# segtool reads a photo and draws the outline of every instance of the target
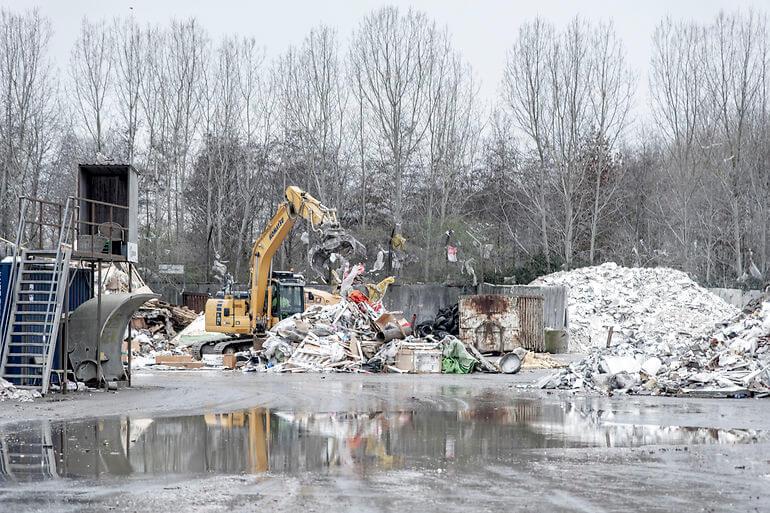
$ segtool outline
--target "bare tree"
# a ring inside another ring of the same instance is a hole
[[[0,210],[0,236],[11,239],[10,223],[13,219],[13,210],[10,206],[15,204],[15,199],[31,186],[33,194],[37,191],[39,177],[51,143],[51,131],[56,120],[54,111],[56,92],[52,84],[53,79],[46,53],[52,30],[49,22],[40,16],[36,10],[22,14],[14,14],[5,10],[0,10],[0,141],[0,202],[3,206]]]
[[[537,190],[528,194],[540,213],[543,251],[548,255],[548,212],[553,210],[554,204],[548,201],[549,189],[555,191],[560,208],[560,221],[555,227],[562,242],[562,255],[567,268],[573,265],[579,219],[588,214],[591,218],[589,259],[594,257],[596,235],[603,211],[613,195],[600,190],[602,183],[599,179],[586,192],[587,174],[580,164],[581,145],[591,132],[598,133],[612,145],[623,128],[630,103],[631,87],[630,75],[624,60],[622,46],[611,25],[593,26],[576,17],[561,34],[539,19],[521,27],[518,41],[509,54],[504,83],[505,98],[518,127],[526,136],[539,162],[539,177]]]
[[[551,209],[548,199],[549,181],[546,174],[550,162],[549,153],[550,143],[547,137],[547,128],[548,124],[546,107],[550,93],[547,74],[548,55],[555,36],[554,28],[540,19],[537,19],[520,27],[516,44],[508,53],[505,71],[503,89],[504,99],[515,124],[532,141],[538,162],[537,170],[538,176],[532,193],[528,194],[530,202],[538,212],[542,251],[545,257],[547,270],[551,268],[551,251],[549,241],[549,213]]]
[[[206,34],[194,18],[181,22],[173,22],[167,37],[169,48],[164,54],[164,67],[166,83],[163,89],[163,104],[170,124],[169,131],[170,163],[172,167],[173,189],[179,193],[173,195],[173,205],[175,234],[178,239],[183,231],[184,213],[185,209],[183,192],[186,184],[186,178],[194,139],[199,121],[200,81],[208,49],[208,42]]]
[[[706,52],[705,30],[698,26],[674,22],[670,19],[665,19],[657,27],[653,36],[653,52],[650,75],[650,87],[653,112],[658,126],[669,141],[667,145],[669,162],[664,169],[669,187],[667,197],[672,199],[661,202],[661,219],[683,252],[683,264],[687,270],[692,270],[693,214],[696,194],[702,186],[696,157],[699,153],[699,132],[705,112]]]
[[[115,43],[116,57],[116,75],[115,79],[118,109],[121,117],[121,136],[123,140],[123,156],[129,163],[133,163],[136,149],[139,126],[140,102],[140,90],[141,84],[144,79],[146,65],[143,45],[146,41],[139,27],[133,18],[117,19],[113,22],[113,39]]]
[[[306,168],[306,178],[312,185],[309,189],[328,201],[338,203],[344,186],[343,144],[346,128],[347,91],[344,87],[338,55],[338,47],[335,31],[323,26],[311,31],[299,49],[292,48],[279,60],[278,71],[280,79],[280,99],[285,134],[297,140],[298,148],[303,156],[301,166]]]
[[[615,33],[612,24],[598,25],[593,35],[593,93],[591,97],[593,112],[595,137],[594,141],[607,149],[594,153],[599,159],[591,164],[601,171],[591,173],[593,198],[591,203],[589,263],[594,264],[596,253],[596,243],[599,227],[622,182],[622,177],[617,175],[625,168],[613,165],[611,151],[621,132],[626,126],[626,120],[630,109],[633,90],[633,80],[625,59],[625,55],[622,43]],[[619,170],[611,180],[608,175],[608,170]]]
[[[106,99],[110,84],[111,72],[113,61],[113,47],[114,43],[111,33],[104,22],[93,23],[84,18],[81,24],[81,29],[72,52],[70,69],[71,81],[71,87],[76,101],[75,106],[82,118],[85,128],[92,138],[95,152],[101,153],[105,151],[105,124],[107,113]]]
[[[737,279],[745,273],[745,234],[749,232],[748,219],[750,191],[763,182],[754,178],[753,170],[765,168],[761,157],[767,144],[760,134],[766,123],[765,112],[767,57],[766,19],[753,11],[743,15],[721,13],[712,24],[676,23],[666,19],[660,24],[653,39],[654,48],[651,85],[656,116],[667,136],[670,159],[670,182],[679,211],[677,216],[668,216],[665,221],[685,252],[685,268],[692,269],[692,254],[703,255],[702,251],[695,251],[699,242],[707,247],[705,265],[707,278],[712,275],[714,252],[710,250],[718,243],[729,245],[732,255],[732,271]],[[729,238],[721,227],[730,226]],[[699,233],[694,235],[696,218]]]
[[[425,15],[411,10],[402,15],[396,7],[385,7],[365,17],[354,34],[350,57],[353,76],[360,85],[360,92],[367,110],[366,118],[369,127],[378,137],[387,153],[387,164],[391,171],[393,193],[392,212],[395,225],[400,226],[403,221],[404,207],[404,178],[406,170],[425,135],[434,106],[434,96],[430,86],[430,80],[443,47],[439,42],[441,35],[433,22],[429,21]]]
[[[746,16],[720,14],[709,31],[709,49],[707,65],[707,84],[710,111],[714,125],[710,131],[716,143],[709,148],[714,154],[713,169],[727,196],[730,210],[735,273],[739,278],[744,272],[743,244],[745,208],[748,168],[746,153],[749,147],[753,119],[762,103],[759,98],[763,91],[763,77],[766,67],[767,32],[765,19],[750,11]]]
[[[450,210],[459,213],[465,206],[464,198],[468,198],[469,175],[476,163],[480,133],[483,126],[478,122],[481,118],[476,100],[477,88],[474,82],[472,69],[459,54],[452,50],[447,39],[445,50],[439,53],[440,58],[431,77],[434,98],[433,112],[428,121],[428,132],[426,136],[428,156],[426,223],[424,274],[426,280],[430,279],[434,250],[434,231],[440,234],[446,230],[446,221]],[[438,227],[433,227],[434,209],[438,215]]]

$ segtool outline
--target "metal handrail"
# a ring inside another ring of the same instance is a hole
[[[92,232],[93,228],[98,228],[106,223],[110,223],[108,234],[108,240],[113,241],[113,234],[120,234],[122,240],[127,240],[129,231],[128,227],[118,225],[119,227],[111,226],[114,222],[114,211],[117,209],[128,213],[130,208],[126,205],[122,205],[98,200],[88,199],[76,196],[70,196],[67,200],[73,202],[77,220],[74,229],[74,238],[79,239],[82,231],[82,227],[88,227],[87,232]],[[94,221],[96,206],[109,208],[109,220],[100,222]],[[90,248],[77,248],[77,252],[95,255],[102,254],[101,250],[98,254],[95,250],[95,240],[91,239]],[[91,210],[92,219],[88,221],[81,219],[81,203]],[[94,235],[93,232],[88,235]]]
[[[53,304],[53,312],[45,311],[43,333],[47,333],[48,339],[48,348],[46,368],[50,369],[53,363],[55,349],[51,346],[56,344],[57,333],[53,333],[54,323],[58,321],[57,317],[61,315],[61,304],[67,291],[67,286],[62,287],[62,282],[66,285],[69,271],[65,267],[64,256],[70,231],[72,227],[72,214],[70,210],[71,197],[68,197],[64,210],[56,251],[56,258],[52,275],[60,274],[56,283],[51,283],[48,292],[48,303],[46,310]],[[47,391],[50,373],[45,373],[43,377],[43,392]]]
[[[25,228],[26,202],[20,202],[20,213],[19,222],[17,226],[16,240],[14,246],[11,267],[11,271],[9,275],[9,282],[7,290],[11,293],[14,289],[17,277],[16,268],[20,255],[21,242]],[[5,351],[5,347],[10,320],[11,304],[13,300],[10,296],[3,306],[2,318],[0,316],[0,335],[3,335],[0,347],[0,356]]]
[[[61,203],[30,196],[20,196],[19,200],[21,216],[20,220],[23,224],[22,238],[28,227],[36,227],[38,238],[38,248],[43,250],[43,237],[45,228],[50,228],[56,231],[61,230],[63,224],[62,217],[62,211],[64,207]],[[55,207],[57,212],[55,212],[58,222],[46,221],[46,212],[50,216],[50,210],[44,210],[44,207]],[[27,219],[27,210],[29,210],[29,205],[32,205],[32,217]],[[34,231],[30,238],[34,241]],[[37,216],[34,214],[37,209]]]

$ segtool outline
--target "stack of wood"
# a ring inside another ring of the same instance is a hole
[[[151,300],[144,304],[134,315],[131,326],[138,330],[148,330],[153,335],[160,332],[164,332],[170,338],[196,320],[198,314],[192,310],[185,306],[176,305],[160,300]]]
[[[355,336],[351,337],[347,344],[322,338],[310,333],[298,346],[287,361],[276,366],[272,371],[277,372],[322,372],[326,371],[347,372],[361,372],[361,366],[366,360],[359,341]]]
[[[174,327],[178,331],[183,329],[197,319],[199,313],[197,313],[186,306],[180,305],[174,305],[160,300],[156,300],[157,309],[158,308],[167,310],[170,314]]]

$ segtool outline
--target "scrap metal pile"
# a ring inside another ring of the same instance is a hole
[[[500,369],[472,347],[468,347],[453,335],[444,333],[440,339],[430,334],[420,337],[412,334],[412,326],[400,313],[386,311],[380,301],[372,302],[360,291],[353,291],[337,304],[312,306],[304,312],[285,319],[271,329],[260,350],[252,351],[243,371],[274,372],[366,372],[467,373],[477,369],[498,373]]]
[[[770,297],[750,305],[742,312],[725,321],[711,325],[710,332],[704,334],[702,328],[695,333],[677,332],[675,337],[651,337],[631,336],[609,347],[592,349],[588,356],[545,378],[537,385],[542,388],[589,389],[605,394],[625,393],[645,395],[682,395],[716,397],[742,397],[770,395]]]

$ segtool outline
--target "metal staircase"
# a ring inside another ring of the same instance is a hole
[[[71,248],[69,240],[72,229],[72,213],[68,200],[61,223],[58,226],[58,243],[54,249],[24,249],[14,261],[18,262],[13,278],[13,291],[9,301],[10,312],[6,321],[6,331],[0,364],[0,377],[12,383],[18,388],[34,389],[43,394],[48,392],[63,306],[67,292]],[[22,210],[17,240],[17,255],[24,232],[24,207]]]

